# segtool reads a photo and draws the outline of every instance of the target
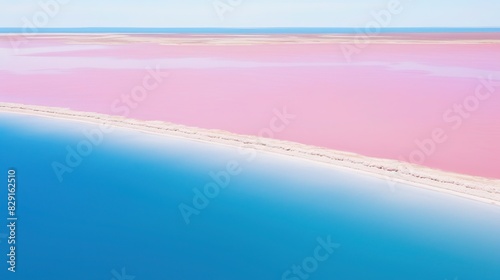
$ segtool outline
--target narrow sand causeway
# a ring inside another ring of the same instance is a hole
[[[107,125],[115,127],[127,128],[149,133],[178,137],[193,140],[245,148],[285,155],[327,164],[333,167],[347,168],[353,171],[369,174],[386,180],[388,185],[394,187],[398,182],[464,197],[500,206],[500,180],[441,171],[400,161],[362,156],[357,154],[339,151],[292,142],[231,133],[224,131],[196,128],[159,121],[142,121],[116,116],[95,113],[75,111],[61,108],[37,106],[8,103],[0,103],[0,112],[15,113],[77,121],[87,122],[99,125]]]

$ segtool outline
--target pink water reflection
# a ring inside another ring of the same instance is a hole
[[[378,157],[409,160],[411,154],[416,161],[422,155],[416,141],[431,138],[434,130],[441,129],[447,137],[428,155],[424,154],[423,165],[468,174],[500,178],[500,39],[500,34],[457,34],[453,35],[395,35],[389,38],[376,37],[348,62],[340,46],[352,43],[352,38],[320,36],[256,36],[235,38],[226,36],[147,36],[143,35],[121,36],[76,35],[72,36],[48,35],[30,38],[17,49],[13,49],[10,38],[0,35],[0,101],[60,107],[111,114],[122,114],[115,108],[127,105],[119,100],[129,95],[134,87],[140,85],[148,72],[145,67],[158,68],[171,74],[135,108],[129,107],[128,117],[146,120],[161,120],[199,127],[221,129],[237,133],[257,135],[262,129],[268,127],[275,110],[286,110],[297,117],[283,130],[274,134],[275,138],[293,141]],[[481,78],[491,77],[494,88],[483,87],[480,92],[485,98],[474,103],[476,89],[482,84]],[[455,111],[454,105],[465,103],[467,107],[464,112]]]

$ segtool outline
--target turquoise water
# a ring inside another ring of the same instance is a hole
[[[0,114],[0,176],[7,178],[7,169],[14,168],[17,173],[17,265],[15,274],[8,272],[6,263],[7,245],[5,239],[0,239],[2,262],[0,279],[132,279],[190,279],[420,279],[500,279],[500,208],[466,199],[403,185],[392,187],[385,181],[318,164],[265,153],[254,154],[249,150],[145,134],[121,129],[105,135],[102,141],[59,181],[52,167],[53,162],[65,162],[68,147],[73,148],[86,139],[85,132],[96,129],[96,125],[11,114]],[[181,204],[193,206],[195,191],[214,181],[208,173],[226,170],[228,163],[238,167],[239,174],[229,175],[230,182],[208,201],[203,209],[189,217],[189,225],[179,210]],[[0,188],[0,212],[3,218],[7,216],[6,184]],[[7,232],[3,225],[0,229],[0,237]]]

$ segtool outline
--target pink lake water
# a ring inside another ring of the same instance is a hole
[[[203,35],[74,35],[0,36],[0,102],[7,102],[71,108],[75,110],[114,114],[142,120],[160,120],[203,128],[220,129],[241,134],[258,135],[377,157],[403,160],[452,172],[496,178],[500,178],[500,33],[471,34],[395,34],[369,37],[368,42],[355,45],[355,35],[281,35],[223,36]]]

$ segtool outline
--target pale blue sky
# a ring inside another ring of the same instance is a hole
[[[372,13],[386,8],[391,1],[399,2],[403,9],[401,13],[392,15],[387,27],[500,27],[500,0],[494,0],[296,0],[135,0],[37,0],[33,1],[23,0],[5,0],[0,3],[0,27],[23,27],[28,22],[39,27],[363,27],[373,19]],[[39,3],[58,2],[68,2],[59,6],[59,10],[46,18],[43,16],[48,14]],[[214,6],[218,6],[222,9],[231,3],[242,2],[229,10],[217,12]]]

